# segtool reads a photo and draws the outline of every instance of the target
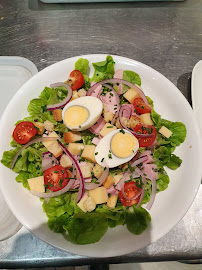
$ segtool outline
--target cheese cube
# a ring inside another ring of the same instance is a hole
[[[64,154],[63,154],[60,159],[60,165],[65,168],[73,167],[72,166],[72,161],[69,156],[68,156]]]
[[[80,167],[82,175],[83,175],[83,178],[87,178],[93,176],[91,174],[92,170],[92,166],[88,164],[89,165],[83,166]]]
[[[31,190],[44,193],[45,192],[44,181],[44,177],[42,176],[38,176],[40,177],[31,178],[27,180],[29,185],[30,189]]]
[[[163,126],[159,129],[159,133],[160,133],[167,138],[171,138],[169,137],[173,134],[172,133],[169,129],[164,126]]]
[[[119,173],[121,174],[118,174],[113,177],[114,181],[115,186],[117,183],[118,185],[118,183],[121,179],[123,177],[123,173]]]
[[[140,122],[145,124],[148,125],[153,125],[153,121],[151,119],[151,114],[150,113],[147,113],[143,114],[139,116],[140,118]]]
[[[103,185],[106,189],[109,189],[114,183],[114,178],[112,176],[108,175],[108,176],[104,182]]]
[[[132,105],[134,103],[134,99],[137,98],[141,97],[140,96],[140,95],[137,90],[136,90],[132,88],[131,88],[123,95],[125,99],[126,98]]]
[[[51,141],[47,141],[43,142],[43,144],[48,150],[48,146],[52,144],[54,141],[55,140],[49,140]],[[59,137],[56,133],[55,131],[51,132],[47,137],[50,138],[54,137],[53,138],[55,137],[59,139]]]
[[[84,148],[84,145],[81,143],[69,143],[68,147],[67,148],[69,152],[73,155],[79,155],[81,154],[81,150],[85,149]]]
[[[101,128],[100,135],[103,137],[107,135],[107,134],[117,129],[115,126],[109,123],[106,123],[102,129]]]
[[[108,194],[106,188],[102,186],[103,187],[99,187],[95,189],[89,191],[89,196],[94,200],[96,204],[100,204],[105,203],[108,201]]]
[[[107,202],[107,206],[112,209],[114,209],[116,207],[117,199],[118,199],[118,195],[112,195],[108,200]]]
[[[95,163],[97,163],[95,159],[95,148],[97,148],[93,145],[85,145],[84,149],[81,156],[82,157]]]
[[[89,198],[87,194],[88,193],[84,194],[84,195],[80,201],[77,205],[83,212],[87,212],[87,211],[83,204],[84,204],[85,201]]]

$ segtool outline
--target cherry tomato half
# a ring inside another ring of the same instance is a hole
[[[132,198],[140,191],[142,190],[138,187],[137,187],[135,182],[131,181],[124,184],[124,191],[126,195],[128,198]],[[132,200],[126,200],[123,195],[121,190],[120,192],[119,190],[119,198],[122,204],[123,205],[128,207],[133,205],[134,204],[138,204],[140,197],[139,195],[136,199]]]
[[[66,186],[69,181],[70,176],[71,178],[72,173],[68,170],[67,170],[60,165],[56,165],[44,171],[44,183],[46,187],[50,190],[54,192],[58,191],[62,189]]]
[[[29,142],[36,134],[37,130],[33,123],[31,122],[23,121],[25,122],[20,122],[15,128],[13,132],[13,137],[16,142],[20,144],[25,144]]]
[[[140,123],[135,126],[133,130],[135,131],[133,132],[144,134],[154,134],[154,136],[152,137],[145,137],[137,138],[139,142],[139,146],[142,147],[147,147],[149,146],[154,142],[157,135],[157,132],[154,126],[150,125],[145,125],[147,124]]]
[[[67,82],[69,83],[72,89],[72,90],[76,90],[82,87],[84,83],[84,78],[83,74],[79,71],[77,70],[75,70],[71,72],[69,78]]]
[[[144,102],[142,98],[136,98],[134,101],[134,105],[135,109],[138,114],[143,114],[151,112],[152,108]]]

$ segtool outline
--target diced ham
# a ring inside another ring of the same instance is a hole
[[[105,122],[102,116],[100,116],[100,117],[95,125],[94,125],[89,128],[90,132],[93,132],[91,133],[95,134],[99,135],[99,133],[104,126],[105,124]]]
[[[123,70],[121,69],[119,69],[115,71],[114,78],[123,79]],[[119,92],[118,93],[119,95],[123,93],[123,85],[121,84],[118,85]],[[117,84],[113,85],[116,86],[116,85]]]
[[[157,180],[158,176],[158,172],[154,170],[158,169],[157,168],[157,165],[155,164],[146,164],[144,165],[143,166],[143,173],[147,174],[146,175],[146,178],[151,179],[149,180],[153,181]]]
[[[113,195],[117,195],[118,194],[118,190],[112,185],[108,190],[107,188],[107,193]]]
[[[75,180],[71,188],[71,189],[75,189],[79,187],[80,185],[80,180]]]
[[[84,181],[86,183],[90,183],[92,181],[92,177],[87,177],[89,178],[85,178]]]
[[[117,101],[116,96],[111,92],[107,92],[106,95],[100,95],[100,99],[103,103],[107,104],[107,106],[110,113],[111,111],[114,115],[116,110],[117,112]],[[109,94],[113,94],[114,95],[111,95]]]
[[[102,89],[102,85],[98,85],[91,95],[91,96],[98,97],[99,94]],[[92,82],[91,85],[92,86],[96,83],[94,82]]]
[[[100,141],[101,139],[97,137],[94,137],[92,141],[93,144],[97,145]]]

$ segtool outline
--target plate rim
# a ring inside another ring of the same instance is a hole
[[[162,78],[175,88],[177,94],[181,96],[181,98],[183,98],[187,108],[189,108],[189,113],[193,114],[192,115],[192,119],[194,120],[194,123],[197,127],[197,136],[199,140],[200,148],[202,145],[202,141],[201,139],[199,127],[196,118],[192,109],[189,103],[185,97],[175,85],[168,79],[162,74],[158,71],[147,65],[138,61],[125,57],[117,55],[114,55],[110,54],[114,58],[118,58],[124,60],[128,62],[132,62],[132,63],[134,67],[134,62],[135,63],[156,73]],[[75,59],[75,60],[82,57],[83,58],[97,57],[97,56],[101,57],[105,57],[109,54],[86,54],[88,55],[84,55],[76,56],[64,59],[53,64],[48,66],[35,75],[22,86],[16,93],[8,104],[1,118],[4,119],[4,116],[11,105],[16,96],[19,95],[20,92],[24,92],[24,86],[26,89],[26,86],[32,78],[37,77],[38,74],[43,71],[48,69],[49,68],[67,61],[71,61]],[[195,198],[197,193],[200,186],[200,180],[196,189],[194,193],[193,192],[192,198],[189,202],[188,206],[184,212],[180,215],[178,219],[172,227],[168,229],[167,233],[163,233],[165,234],[159,236],[154,240],[150,242],[150,244],[145,245],[142,247],[140,249],[149,245],[155,242],[161,238],[165,235],[178,224],[187,212],[192,204]],[[19,219],[22,224],[33,234],[41,240],[45,242],[66,252],[68,252],[72,254],[77,254],[79,253],[74,253],[56,245],[44,239],[33,232],[32,229],[27,226],[27,224],[20,219]],[[10,201],[7,197],[7,195],[5,198],[3,191],[2,192],[5,200],[11,209],[12,213],[13,211],[13,206],[10,202]],[[111,256],[109,257],[114,257],[122,255],[129,254],[130,253],[118,253],[117,255]],[[199,153],[200,162],[202,159],[202,153]],[[202,168],[200,168],[200,178],[201,180],[202,172]],[[103,255],[105,256],[97,256],[97,258],[106,257],[108,256]],[[87,255],[83,255],[81,256],[92,257],[88,255]],[[15,212],[14,214],[18,219],[18,213],[16,216]],[[2,120],[0,122],[0,128],[1,126]],[[0,186],[0,187],[2,191],[1,184]]]

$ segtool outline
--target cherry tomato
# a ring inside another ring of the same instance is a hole
[[[124,189],[125,195],[129,198],[133,198],[137,193],[141,191],[142,190],[138,187],[137,187],[135,182],[131,181],[124,184]],[[134,205],[132,204],[137,204],[139,201],[140,197],[139,195],[136,199],[130,200],[126,200],[123,195],[121,190],[120,192],[119,190],[119,198],[122,204],[123,205],[128,207]]]
[[[13,137],[16,142],[20,144],[25,144],[29,142],[36,134],[37,130],[33,123],[31,122],[23,121],[25,122],[20,122],[15,128],[13,132]]]
[[[150,125],[145,125],[147,124],[140,123],[135,126],[133,130],[135,131],[133,132],[144,134],[154,134],[154,136],[152,137],[145,137],[137,138],[139,142],[139,146],[142,147],[147,147],[149,146],[154,142],[157,135],[157,132],[154,126]]]
[[[144,102],[142,98],[136,98],[134,101],[134,105],[135,109],[138,114],[143,114],[151,112],[152,108]]]
[[[77,70],[75,70],[71,72],[69,78],[67,82],[69,83],[72,89],[72,90],[76,90],[82,87],[84,83],[84,78],[83,74],[79,71]]]
[[[66,186],[69,181],[69,177],[70,178],[72,174],[71,172],[60,165],[56,165],[44,171],[44,183],[47,188],[52,191],[55,192],[62,189]]]

